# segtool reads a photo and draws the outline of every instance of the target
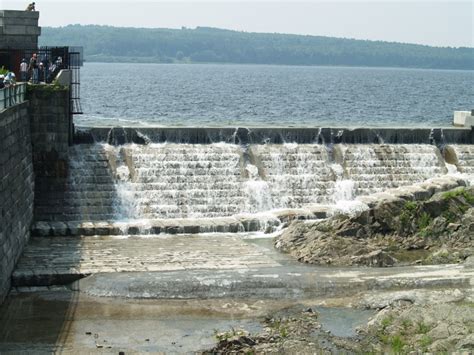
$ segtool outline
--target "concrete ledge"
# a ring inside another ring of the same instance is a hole
[[[252,128],[238,127],[211,127],[207,128],[193,127],[76,127],[74,142],[78,144],[90,144],[96,142],[104,142],[114,145],[122,145],[128,143],[142,144],[167,142],[172,143],[207,144],[219,142],[224,142],[238,144],[262,144],[266,143],[279,144],[286,143],[349,144],[429,144],[442,145],[451,143],[458,144],[473,144],[474,137],[470,128],[341,128],[312,128],[256,127]]]
[[[102,297],[145,298],[155,299],[170,298],[189,299],[234,297],[241,298],[297,299],[306,296],[353,296],[359,292],[381,289],[385,290],[418,289],[444,287],[456,287],[469,290],[472,272],[460,265],[443,265],[435,267],[423,267],[372,269],[364,269],[363,274],[359,270],[349,269],[311,268],[303,266],[285,266],[244,270],[216,270],[211,272],[202,270],[194,270],[163,272],[148,272],[96,274],[80,280],[74,284],[73,288],[90,295]]]
[[[141,221],[89,221],[67,222],[36,221],[32,227],[32,236],[38,237],[57,236],[102,236],[125,235],[144,235],[177,234],[222,233],[263,232],[271,232],[283,223],[287,223],[293,220],[305,220],[326,218],[337,212],[334,207],[322,205],[318,206],[310,206],[306,208],[277,210],[265,213],[250,215],[245,214],[228,217],[192,219],[160,219]]]
[[[0,10],[0,18],[20,18],[35,19],[39,19],[39,12],[37,11],[32,11],[12,10]]]
[[[242,216],[226,217],[207,219],[162,219],[142,221],[117,222],[105,221],[59,222],[50,222],[40,221],[33,224],[32,231],[32,235],[37,237],[56,236],[93,236],[126,235],[147,235],[170,234],[188,234],[211,233],[231,233],[265,231],[268,228],[272,229],[280,224],[280,220],[270,215],[265,217],[252,217]]]
[[[474,110],[472,111],[455,111],[454,114],[454,120],[453,122],[454,126],[459,127],[474,127]]]

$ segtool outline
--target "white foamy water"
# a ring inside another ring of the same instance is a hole
[[[454,145],[449,147],[455,156],[455,164],[446,164],[437,147],[430,145],[334,145],[306,144],[258,145],[242,146],[227,143],[207,144],[170,144],[160,144],[111,146],[107,144],[77,145],[71,147],[69,173],[64,186],[58,187],[57,198],[51,201],[51,206],[44,206],[44,218],[62,221],[139,220],[144,224],[153,219],[172,219],[179,218],[196,219],[235,216],[258,219],[262,230],[275,225],[275,215],[287,209],[309,209],[322,204],[334,206],[335,211],[347,213],[361,211],[368,207],[354,200],[357,196],[378,192],[391,188],[409,185],[448,173],[456,175],[474,183],[474,147],[469,145]]]

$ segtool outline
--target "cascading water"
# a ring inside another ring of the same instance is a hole
[[[380,192],[387,189],[411,184],[425,180],[431,177],[442,175],[448,173],[439,151],[435,146],[414,144],[412,145],[354,145],[346,146],[344,150],[342,164],[345,170],[347,177],[354,182],[355,195],[364,195],[376,192]]]
[[[131,197],[135,201],[138,217],[143,218],[196,218],[226,216],[232,215],[242,211],[244,207],[244,195],[242,187],[242,155],[241,148],[236,145],[222,143],[209,145],[171,144],[153,144],[145,146],[130,145],[123,148],[130,160],[132,172],[128,183],[134,188]]]
[[[271,198],[274,208],[297,208],[307,204],[323,203],[327,203],[334,188],[335,182],[334,174],[329,165],[329,158],[325,145],[307,144],[300,145],[296,144],[284,144],[282,145],[258,145],[250,147],[250,153],[256,164],[260,166],[263,179],[269,183]]]
[[[41,207],[43,212],[37,220],[76,221],[103,221],[193,218],[210,218],[249,214],[253,215],[273,210],[309,208],[319,204],[333,205],[340,209],[359,208],[353,205],[355,197],[415,183],[433,177],[442,175],[455,170],[472,177],[474,170],[474,147],[470,145],[458,145],[443,149],[447,164],[436,146],[428,145],[360,144],[354,145],[288,144],[240,145],[227,143],[207,144],[151,144],[146,145],[130,144],[115,146],[104,144],[87,144],[72,146],[70,155],[69,174],[64,185],[55,194],[61,198]],[[62,207],[53,209],[58,204]]]
[[[246,169],[248,176],[248,180],[244,182],[244,187],[247,197],[248,202],[245,211],[250,213],[265,211],[269,211],[274,209],[271,196],[271,192],[270,187],[267,181],[262,180],[258,173],[258,169],[255,165],[247,164]]]

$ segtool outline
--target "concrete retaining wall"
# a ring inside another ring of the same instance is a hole
[[[10,10],[0,10],[0,35],[2,39],[0,42],[0,49],[24,49],[28,50],[38,48],[38,37],[41,32],[41,28],[38,26],[39,12],[18,11]]]
[[[72,121],[69,109],[69,89],[65,88],[56,88],[39,85],[39,86],[29,88],[27,97],[29,101],[29,111],[31,126],[31,136],[33,151],[33,160],[35,175],[35,216],[42,213],[41,210],[45,205],[51,206],[51,196],[54,191],[63,191],[68,172],[68,157],[69,145],[72,139]]]
[[[17,261],[30,236],[30,228],[33,218],[34,177],[32,159],[32,151],[29,120],[27,103],[23,103],[0,112],[0,304],[4,299],[10,289],[10,277]]]

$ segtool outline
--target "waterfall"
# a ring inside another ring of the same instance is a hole
[[[355,197],[411,184],[456,171],[472,179],[474,172],[474,145],[452,145],[443,147],[442,153],[435,145],[417,144],[252,144],[241,145],[232,143],[192,144],[160,143],[111,145],[95,143],[75,145],[70,150],[69,174],[63,186],[53,193],[55,198],[40,207],[39,220],[60,221],[111,221],[192,218],[210,218],[249,215],[289,209],[303,209],[318,205],[331,205],[341,209],[353,209]]]

